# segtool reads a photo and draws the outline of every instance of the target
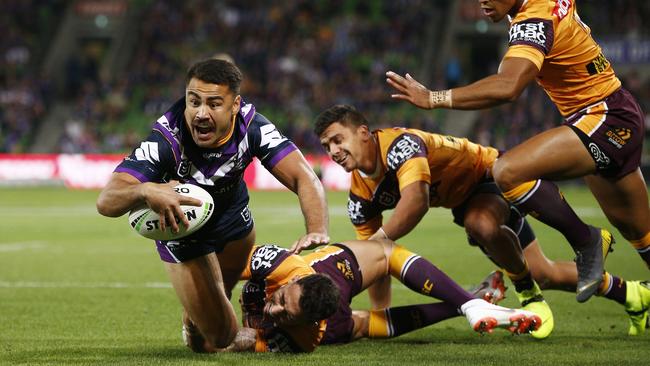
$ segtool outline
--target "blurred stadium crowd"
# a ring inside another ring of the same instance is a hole
[[[94,39],[80,40],[78,50],[68,56],[61,70],[64,82],[58,86],[44,70],[48,52],[69,8],[80,1],[50,0],[3,0],[0,5],[0,26],[3,36],[0,40],[0,152],[31,152],[37,130],[43,128],[49,110],[59,102],[71,106],[51,152],[78,153],[122,153],[127,151],[147,133],[152,122],[183,93],[185,71],[192,62],[209,57],[232,57],[245,74],[242,96],[275,123],[306,152],[321,153],[318,141],[311,132],[312,121],[319,111],[335,103],[350,103],[361,109],[376,127],[396,125],[442,132],[453,122],[446,111],[424,112],[389,99],[390,90],[385,84],[384,71],[410,72],[414,76],[426,74],[430,86],[442,87],[472,81],[496,69],[505,43],[506,27],[504,23],[486,36],[479,25],[484,21],[476,0],[456,1],[453,17],[435,18],[445,22],[458,22],[475,30],[468,37],[498,49],[481,56],[471,50],[475,42],[453,43],[449,52],[436,53],[436,41],[426,26],[435,14],[448,11],[452,2],[422,0],[367,1],[356,0],[222,1],[196,0],[181,2],[170,0],[123,1],[138,12],[135,45],[124,68],[116,73],[105,72],[106,41]],[[532,86],[515,103],[478,112],[467,135],[478,142],[505,149],[536,133],[559,123],[561,117],[541,89]],[[650,38],[650,23],[642,21],[650,14],[650,3],[646,0],[622,0],[600,1],[578,0],[581,15],[596,36],[642,39]],[[650,113],[650,79],[633,68],[619,73],[626,87],[636,95],[646,111]],[[434,48],[433,60],[443,56],[442,67],[424,64],[423,52],[427,46]]]

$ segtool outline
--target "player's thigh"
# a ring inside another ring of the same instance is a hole
[[[647,188],[640,169],[638,169],[618,180],[612,180],[595,175],[585,177],[586,182],[597,200],[603,211],[612,224],[618,228],[626,239],[631,240],[639,239],[650,230],[650,206],[648,200]]]
[[[366,288],[371,284],[388,274],[388,260],[392,246],[392,242],[387,240],[374,241],[376,240],[368,241],[354,240],[352,241],[346,241],[342,243],[354,253],[361,272],[363,280],[362,287]]]
[[[230,291],[238,281],[247,264],[248,258],[255,242],[255,230],[253,229],[250,233],[243,238],[227,243],[222,251],[217,254],[227,292]]]
[[[593,159],[578,136],[569,126],[559,126],[536,135],[513,148],[498,158],[493,167],[494,178],[502,189],[511,189],[518,185],[528,181],[542,178],[552,180],[563,180],[583,176],[595,172],[595,164]]]

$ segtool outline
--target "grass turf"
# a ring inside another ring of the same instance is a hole
[[[627,317],[621,305],[598,297],[585,304],[577,304],[572,293],[549,291],[544,293],[555,314],[555,330],[549,339],[537,341],[528,336],[515,337],[500,329],[489,335],[480,336],[471,331],[464,318],[452,319],[391,340],[375,341],[365,340],[346,345],[321,347],[310,355],[193,354],[182,345],[180,334],[180,306],[151,241],[138,236],[129,229],[126,218],[111,219],[98,216],[94,207],[97,191],[71,191],[57,187],[37,188],[0,188],[0,365],[247,365],[252,364],[275,365],[381,365],[404,364],[441,365],[504,365],[510,363],[544,365],[637,365],[647,363],[648,334],[638,337],[627,337]],[[413,233],[401,240],[401,244],[429,259],[466,287],[479,281],[494,268],[478,249],[467,245],[463,229],[452,224],[449,210],[432,209]],[[251,192],[251,207],[256,223],[258,243],[273,243],[288,247],[302,234],[304,227],[296,197],[287,192]],[[615,230],[618,242],[607,263],[609,272],[631,279],[646,279],[649,272],[631,247]],[[585,188],[570,186],[564,189],[565,196],[587,222],[612,229]],[[329,193],[331,238],[335,241],[352,239],[354,234],[346,215],[346,194]],[[531,219],[545,253],[549,258],[570,260],[574,254],[559,234]],[[393,305],[430,302],[429,298],[411,292],[393,280]],[[517,307],[516,297],[510,289],[502,305]],[[357,308],[368,307],[367,295],[361,294],[352,305]]]

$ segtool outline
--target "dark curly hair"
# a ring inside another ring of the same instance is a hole
[[[196,63],[189,68],[186,78],[186,84],[188,84],[192,78],[196,78],[205,82],[221,85],[228,85],[229,89],[235,94],[239,94],[241,81],[242,82],[243,76],[238,67],[229,61],[217,59],[208,59]]]
[[[328,318],[335,313],[338,307],[340,296],[340,292],[337,286],[328,275],[320,273],[309,275],[298,280],[297,284],[301,286],[302,291],[299,303],[301,309],[304,317],[309,321],[319,321]]]
[[[352,106],[343,104],[338,104],[327,109],[320,113],[316,118],[314,128],[314,132],[317,136],[321,136],[324,131],[332,124],[337,122],[347,126],[351,125],[357,127],[363,125],[368,125],[368,122],[365,117]]]

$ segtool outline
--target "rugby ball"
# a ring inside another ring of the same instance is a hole
[[[190,184],[179,184],[173,188],[179,194],[202,200],[202,206],[180,205],[189,222],[189,227],[185,227],[179,220],[179,233],[173,233],[169,224],[163,232],[160,226],[160,219],[159,215],[145,204],[131,210],[128,216],[129,223],[132,229],[139,234],[147,238],[157,240],[173,240],[182,238],[191,234],[201,228],[210,218],[214,210],[214,204],[212,196],[205,190],[198,186]]]

